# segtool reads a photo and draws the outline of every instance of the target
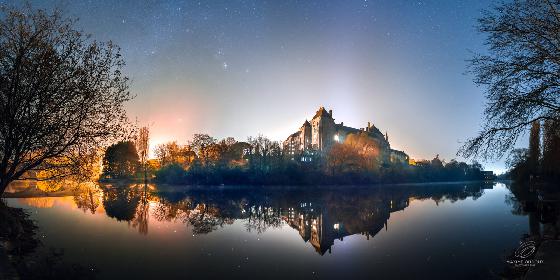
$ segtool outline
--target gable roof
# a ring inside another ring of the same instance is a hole
[[[365,133],[370,136],[373,137],[385,140],[384,136],[377,127],[372,126],[370,131],[367,131],[351,127],[345,126],[340,124],[336,124],[336,128],[337,130],[348,134],[351,133]]]
[[[332,117],[325,109],[325,108],[321,106],[314,116],[313,119],[314,119],[318,117],[329,117],[333,118]]]
[[[301,131],[298,131],[294,133],[289,136],[288,138],[297,137],[301,134]]]

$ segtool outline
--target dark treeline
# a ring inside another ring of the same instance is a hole
[[[327,152],[306,151],[305,160],[285,152],[279,143],[262,136],[251,137],[244,143],[230,137],[219,141],[207,134],[195,134],[192,141],[185,145],[180,145],[174,142],[159,145],[155,150],[156,159],[147,162],[149,176],[158,182],[172,184],[216,185],[225,184],[274,185],[361,184],[431,182],[479,180],[484,178],[481,165],[477,163],[469,164],[452,160],[448,162],[443,161],[437,156],[432,160],[419,161],[412,164],[383,162],[380,157],[369,154],[370,149],[365,149],[354,143],[343,143]],[[139,174],[140,164],[132,142],[120,142],[108,148],[104,158],[104,170],[102,178],[133,178]]]
[[[538,181],[542,182],[546,181],[553,182],[557,182],[560,178],[560,146],[560,126],[557,121],[547,120],[543,122],[539,121],[534,121],[530,131],[529,148],[515,149],[508,160],[508,164],[510,168],[509,176],[513,179],[523,182],[531,181],[532,182]]]

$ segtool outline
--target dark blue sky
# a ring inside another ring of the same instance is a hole
[[[174,140],[185,143],[194,132],[206,132],[218,137],[233,136],[240,140],[260,132],[276,140],[282,140],[294,131],[322,105],[333,110],[336,121],[363,128],[369,120],[383,131],[388,131],[392,147],[407,151],[413,158],[432,158],[437,154],[446,159],[453,158],[462,141],[475,135],[481,122],[484,99],[482,90],[473,85],[471,77],[465,74],[470,51],[483,51],[482,36],[477,34],[475,26],[481,10],[490,6],[492,1],[398,1],[394,0],[320,1],[115,1],[43,0],[30,2],[37,7],[62,7],[68,14],[80,18],[79,26],[99,40],[112,40],[121,46],[127,63],[127,73],[133,79],[132,90],[138,96],[129,106],[130,116],[152,127],[152,143]],[[492,169],[504,168],[501,164],[485,164]],[[12,4],[20,1],[0,0]]]

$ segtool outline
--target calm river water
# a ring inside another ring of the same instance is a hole
[[[468,184],[395,186],[380,186],[369,188],[297,188],[278,190],[251,188],[220,188],[210,191],[188,190],[178,187],[132,185],[120,186],[103,185],[81,190],[77,195],[64,197],[18,198],[4,199],[9,206],[26,208],[38,225],[38,235],[44,247],[58,249],[65,261],[78,264],[94,272],[98,279],[205,279],[209,278],[270,279],[468,279],[491,278],[502,270],[505,258],[518,246],[521,236],[530,233],[529,217],[521,213],[519,203],[504,183],[489,184]]]

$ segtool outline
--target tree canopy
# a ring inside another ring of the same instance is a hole
[[[0,194],[4,191],[7,185],[14,180],[21,179],[27,174],[44,170],[57,170],[61,172],[50,172],[55,178],[78,174],[84,160],[92,160],[88,155],[96,154],[99,148],[120,136],[123,131],[123,124],[127,123],[125,111],[123,105],[132,98],[128,90],[129,81],[122,71],[124,61],[117,46],[110,42],[104,43],[95,41],[75,27],[76,20],[65,16],[59,11],[50,12],[26,6],[22,9],[0,7]],[[38,179],[31,176],[25,178]]]
[[[108,147],[105,153],[103,160],[103,176],[109,176],[112,178],[125,178],[133,176],[137,170],[140,164],[139,157],[135,146],[133,142],[129,141],[125,141],[123,142],[119,142],[115,144]]]
[[[499,158],[514,148],[518,138],[525,133],[536,120],[560,120],[560,2],[547,0],[519,0],[505,2],[483,13],[478,26],[479,31],[486,36],[486,45],[489,51],[485,54],[476,54],[470,62],[470,71],[474,76],[474,82],[486,90],[487,105],[484,112],[485,122],[478,136],[466,142],[459,153],[466,157]]]

